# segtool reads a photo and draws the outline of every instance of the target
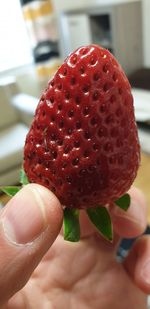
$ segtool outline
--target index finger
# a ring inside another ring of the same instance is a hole
[[[134,187],[132,187],[129,191],[129,193],[131,197],[131,203],[129,208],[126,212],[118,207],[119,206],[110,207],[110,213],[112,220],[114,230],[116,234],[117,234],[122,238],[134,238],[140,235],[145,231],[147,223],[147,205],[145,197],[143,193],[138,189]]]
[[[129,193],[131,197],[131,203],[129,208],[126,212],[118,207],[119,206],[110,206],[109,209],[110,214],[112,222],[114,233],[115,242],[116,244],[116,239],[121,238],[133,238],[137,237],[143,233],[146,228],[147,222],[147,209],[146,200],[142,192],[138,189],[134,187],[132,187],[129,192]],[[84,238],[90,237],[96,233],[96,228],[92,225],[87,216],[85,212],[86,211],[81,211],[80,216],[81,236],[82,240]]]

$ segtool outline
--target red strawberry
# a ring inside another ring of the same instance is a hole
[[[24,152],[24,168],[30,182],[35,182],[45,186],[54,192],[64,206],[71,208],[89,208],[94,207],[98,204],[104,205],[115,201],[129,189],[136,176],[140,158],[139,144],[134,114],[133,101],[130,85],[122,69],[113,56],[109,51],[95,45],[91,45],[86,47],[81,47],[71,54],[57,72],[42,95],[39,102],[31,128],[27,136]]]

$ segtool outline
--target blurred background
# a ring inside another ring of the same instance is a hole
[[[0,20],[0,36],[1,40],[0,57],[0,185],[10,185],[17,184],[19,180],[19,172],[22,161],[22,152],[25,138],[36,108],[40,94],[63,60],[70,52],[81,45],[94,43],[99,44],[111,51],[122,65],[130,81],[135,102],[135,113],[139,131],[140,140],[142,151],[142,162],[135,184],[144,191],[150,206],[150,191],[149,187],[150,179],[150,42],[149,38],[150,28],[150,0],[78,0],[74,1],[66,0],[16,0],[10,1],[6,1],[1,1]],[[148,219],[150,223],[150,211],[149,209]]]

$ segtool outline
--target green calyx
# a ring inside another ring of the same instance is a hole
[[[80,240],[80,231],[79,214],[79,210],[75,209],[70,209],[66,208],[65,210],[64,208],[64,239],[72,242],[76,242]]]
[[[18,186],[1,186],[0,189],[0,191],[4,192],[5,194],[11,197],[12,197],[18,192],[20,192],[18,191],[22,188]]]
[[[96,228],[99,233],[107,240],[111,242],[113,241],[113,232],[111,218],[109,212],[106,207],[102,206],[97,206],[94,208],[88,208],[86,211],[88,217],[91,222]],[[64,210],[64,239],[71,242],[78,242],[80,239],[80,210],[76,209],[72,209],[66,208]],[[28,179],[23,169],[21,169],[20,174],[20,181],[21,185],[19,186],[2,186],[1,185],[0,190],[9,196],[12,197],[18,192],[19,192],[21,188],[29,183]],[[114,202],[114,204],[124,211],[127,211],[130,205],[130,195],[127,193]]]
[[[102,206],[98,206],[94,208],[88,208],[86,211],[89,218],[91,222],[96,228],[99,233],[107,240],[111,242],[113,241],[113,232],[111,218],[109,212],[106,207]],[[73,242],[79,241],[80,239],[80,229],[79,214],[79,210],[75,209],[67,209],[67,207],[64,211],[64,239]],[[119,198],[114,204],[120,208],[125,211],[127,211],[130,205],[130,196],[127,192],[126,194]]]
[[[120,208],[125,211],[127,211],[130,205],[131,199],[129,194],[127,193],[125,194],[119,198],[119,199],[115,201],[115,204]]]
[[[25,185],[29,183],[29,181],[27,177],[23,168],[20,170],[20,183],[23,185]]]

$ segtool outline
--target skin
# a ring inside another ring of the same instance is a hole
[[[127,213],[113,206],[111,207],[110,212],[114,227],[114,239],[113,243],[109,243],[102,238],[91,224],[83,211],[81,211],[81,241],[77,243],[71,243],[63,240],[62,231],[59,233],[62,223],[62,210],[57,199],[45,188],[39,186],[42,193],[43,200],[47,201],[51,199],[51,208],[46,211],[48,226],[40,237],[36,238],[31,244],[23,244],[18,246],[7,238],[2,229],[0,235],[0,247],[4,249],[0,256],[0,289],[1,293],[0,300],[0,308],[18,309],[31,308],[73,309],[77,308],[86,309],[106,309],[110,308],[121,309],[133,308],[140,309],[147,309],[146,303],[147,299],[146,294],[150,293],[150,272],[145,275],[144,268],[150,258],[150,236],[140,236],[132,248],[127,258],[121,263],[116,260],[116,251],[121,237],[137,237],[143,232],[146,226],[146,203],[144,198],[139,190],[132,188],[130,193],[132,197],[131,206]],[[37,185],[28,185],[26,189],[23,189],[18,198],[14,197],[14,205],[18,203],[22,204],[26,197]],[[31,198],[30,203],[31,208],[35,199]],[[1,218],[2,220],[4,215],[2,211]]]

